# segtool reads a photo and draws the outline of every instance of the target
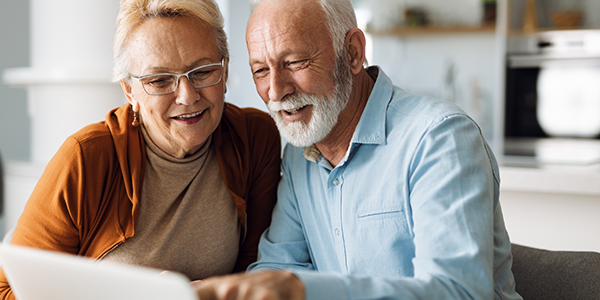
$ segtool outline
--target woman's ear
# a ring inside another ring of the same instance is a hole
[[[124,93],[127,98],[128,102],[133,105],[134,103],[131,86],[127,80],[123,79],[119,81],[121,82],[120,83]]]
[[[363,70],[363,64],[365,60],[365,56],[366,39],[363,32],[358,28],[354,28],[349,31],[346,36],[345,42],[346,56],[352,72],[355,75]]]
[[[130,102],[132,106],[132,111],[136,112],[136,113],[140,111],[139,102],[136,101],[132,101]]]
[[[228,69],[229,57],[226,57],[223,61],[223,72],[222,76],[224,91],[224,95],[227,91],[227,87],[228,73],[229,67]]]

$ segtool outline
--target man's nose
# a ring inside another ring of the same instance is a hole
[[[268,95],[270,101],[280,101],[290,94],[294,93],[294,87],[292,78],[288,71],[273,69],[271,70]]]
[[[194,88],[189,80],[186,76],[180,76],[178,86],[176,91],[177,95],[176,103],[186,105],[191,105],[200,99],[200,94],[198,89]]]

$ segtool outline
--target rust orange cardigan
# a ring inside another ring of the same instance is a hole
[[[94,258],[99,258],[110,249],[132,237],[140,211],[139,202],[146,160],[145,145],[140,129],[131,126],[132,114],[128,103],[108,113],[105,121],[87,126],[67,139],[49,163],[34,190],[15,229],[11,244],[47,249]],[[241,109],[228,103],[219,126],[212,136],[222,177],[235,202],[242,231],[241,245],[235,271],[243,271],[252,262],[256,260],[259,237],[270,224],[272,210],[276,200],[276,191],[280,176],[280,137],[274,122],[266,113],[250,108]],[[15,299],[4,274],[0,269],[0,299]]]

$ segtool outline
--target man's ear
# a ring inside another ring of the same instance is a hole
[[[127,98],[128,102],[133,105],[134,103],[133,97],[131,89],[131,86],[127,80],[123,79],[119,81],[121,82],[120,83],[124,93]]]
[[[346,35],[345,41],[346,57],[350,66],[351,70],[354,75],[358,74],[359,72],[363,70],[363,62],[364,64],[366,53],[365,55],[366,39],[364,33],[358,28],[354,28],[349,31]]]

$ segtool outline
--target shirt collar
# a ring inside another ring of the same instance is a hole
[[[393,85],[390,78],[378,66],[374,66],[367,69],[368,73],[377,72],[377,78],[374,87],[370,95],[367,103],[353,136],[351,143],[366,144],[385,144],[386,130],[386,118],[388,105],[391,100],[393,91]]]
[[[385,144],[385,136],[386,114],[389,102],[391,101],[393,90],[393,85],[390,78],[386,75],[380,67],[376,66],[371,66],[367,70],[370,74],[374,72],[378,74],[374,86],[360,120],[354,133],[349,146],[349,150],[353,144]],[[315,144],[304,148],[303,154],[306,159],[316,163],[321,154]],[[385,106],[380,102],[386,102]]]

